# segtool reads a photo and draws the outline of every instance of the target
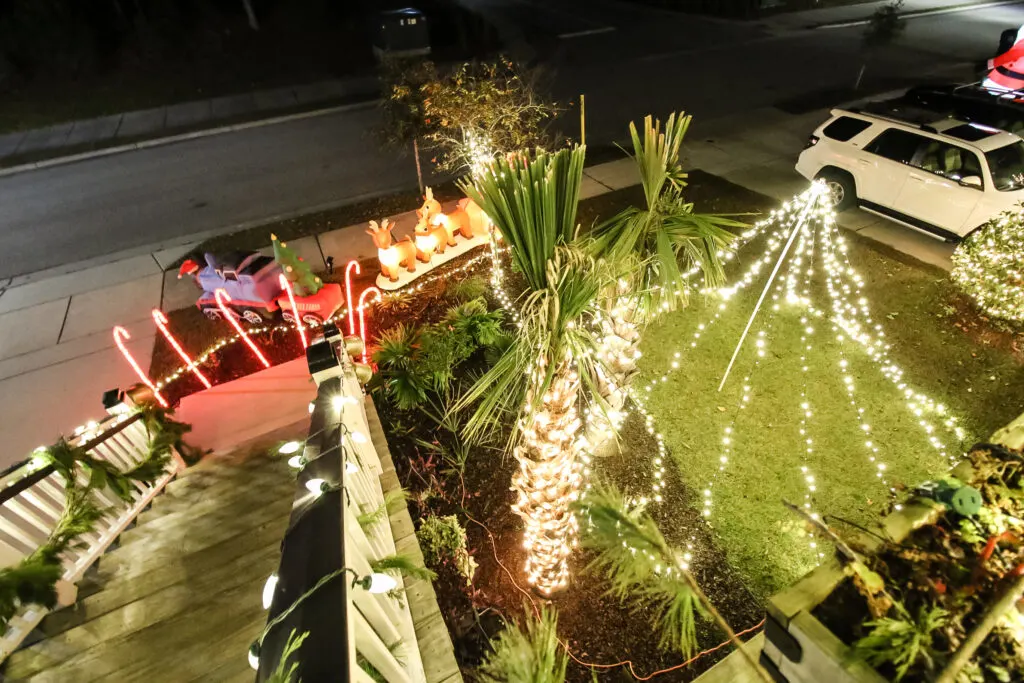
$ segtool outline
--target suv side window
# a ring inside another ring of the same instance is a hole
[[[959,181],[963,178],[969,176],[983,177],[980,161],[975,153],[958,146],[936,140],[928,140],[926,144],[920,147],[911,161],[911,165],[940,176]]]
[[[870,127],[871,122],[846,116],[840,116],[826,126],[822,131],[825,136],[833,140],[846,142],[865,130]]]
[[[906,164],[910,163],[921,146],[931,141],[929,138],[895,128],[891,128],[883,132],[873,140],[865,147],[865,151],[872,153],[897,162]]]

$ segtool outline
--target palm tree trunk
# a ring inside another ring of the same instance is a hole
[[[582,468],[578,460],[577,434],[581,428],[576,406],[579,398],[580,380],[570,361],[565,360],[555,369],[553,379],[530,415],[539,386],[529,391],[527,411],[519,422],[521,438],[514,452],[521,467],[513,479],[513,489],[518,495],[512,510],[525,521],[524,543],[528,556],[525,568],[529,583],[545,596],[565,588],[568,580],[568,559],[571,549],[576,546],[577,523],[570,509],[570,504],[579,498],[582,481]],[[545,376],[545,368],[542,361],[534,376],[536,382]]]
[[[248,19],[249,24],[252,30],[257,31],[259,30],[259,24],[252,5],[251,0],[241,0]]]
[[[641,339],[640,327],[634,319],[632,304],[621,300],[601,320],[601,363],[598,367],[595,379],[598,395],[605,409],[594,409],[587,419],[586,440],[594,455],[606,456],[615,454],[613,438],[617,425],[614,418],[622,409],[626,400],[628,387],[639,372],[637,362],[640,356],[639,347]]]

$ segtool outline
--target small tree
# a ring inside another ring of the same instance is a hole
[[[380,70],[382,126],[380,130],[381,137],[387,145],[406,150],[411,143],[415,160],[420,194],[425,190],[419,151],[419,141],[427,135],[429,128],[422,89],[429,83],[436,83],[438,79],[435,65],[430,61],[403,59],[388,57],[382,62]]]
[[[274,234],[271,235],[275,260],[280,264],[285,276],[292,285],[295,296],[309,296],[317,293],[321,288],[323,284],[320,278],[313,273],[308,264]]]
[[[899,13],[903,6],[904,0],[893,0],[893,1],[877,9],[871,17],[863,32],[863,42],[864,58],[854,88],[855,90],[859,88],[869,60],[877,50],[893,43],[902,34],[906,27],[906,22],[901,18]]]
[[[477,176],[482,165],[499,156],[526,149],[549,146],[550,140],[545,130],[557,111],[555,104],[541,96],[537,87],[535,74],[525,71],[511,60],[501,59],[497,62],[465,64],[449,76],[426,83],[422,88],[425,122],[429,128],[428,138],[439,147],[438,168],[448,171],[468,169]]]
[[[953,254],[952,278],[962,291],[973,298],[988,315],[1017,323],[1024,323],[1024,206],[1015,210],[1002,213],[966,239]]]

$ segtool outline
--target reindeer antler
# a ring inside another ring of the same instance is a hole
[[[433,201],[433,199],[432,188],[428,186],[428,187],[425,188],[425,201],[430,202],[428,201]]]
[[[381,229],[383,230],[390,231],[395,226],[385,217],[382,221]]]
[[[380,228],[375,220],[371,220],[368,222],[369,228],[373,233],[379,232]]]

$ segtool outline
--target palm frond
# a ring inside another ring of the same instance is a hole
[[[528,609],[523,630],[510,623],[492,644],[493,650],[477,672],[481,680],[487,683],[564,683],[568,664],[568,656],[561,648],[557,634],[557,612],[552,608],[542,605],[539,617],[535,617]]]
[[[270,677],[266,679],[266,683],[301,683],[301,679],[292,679],[298,667],[298,662],[293,662],[289,664],[289,660],[299,649],[309,634],[308,630],[300,635],[296,635],[294,628],[290,633],[282,653],[277,667]]]
[[[581,541],[584,547],[593,552],[593,558],[585,571],[602,575],[609,583],[608,593],[639,611],[654,608],[653,625],[660,634],[660,647],[674,649],[689,657],[697,649],[696,618],[709,616],[680,564],[677,552],[670,546],[653,520],[641,506],[630,505],[620,491],[608,483],[595,481],[584,499],[574,506],[581,519]]]
[[[502,238],[511,248],[513,262],[533,291],[546,287],[545,275],[548,261],[552,258],[556,247],[569,242],[575,234],[579,189],[582,179],[585,148],[579,146],[554,153],[539,152],[532,159],[529,152],[496,160],[478,177],[475,184],[467,180],[460,181],[459,188],[481,207],[494,223]]]
[[[396,554],[374,560],[370,563],[373,571],[378,573],[391,572],[398,572],[410,578],[431,581],[436,578],[436,574],[431,570],[416,564],[412,558],[406,555],[400,554]]]
[[[721,254],[735,238],[728,228],[741,229],[746,225],[730,216],[694,213],[692,203],[685,202],[682,195],[686,175],[682,172],[679,151],[690,122],[690,116],[671,114],[665,123],[645,117],[643,138],[632,123],[630,129],[635,159],[645,192],[646,207],[630,207],[595,227],[593,247],[595,255],[613,259],[635,254],[644,265],[636,270],[632,278],[637,308],[643,316],[685,304],[689,288],[682,273],[695,266],[703,273],[705,287],[719,286],[724,280]]]

